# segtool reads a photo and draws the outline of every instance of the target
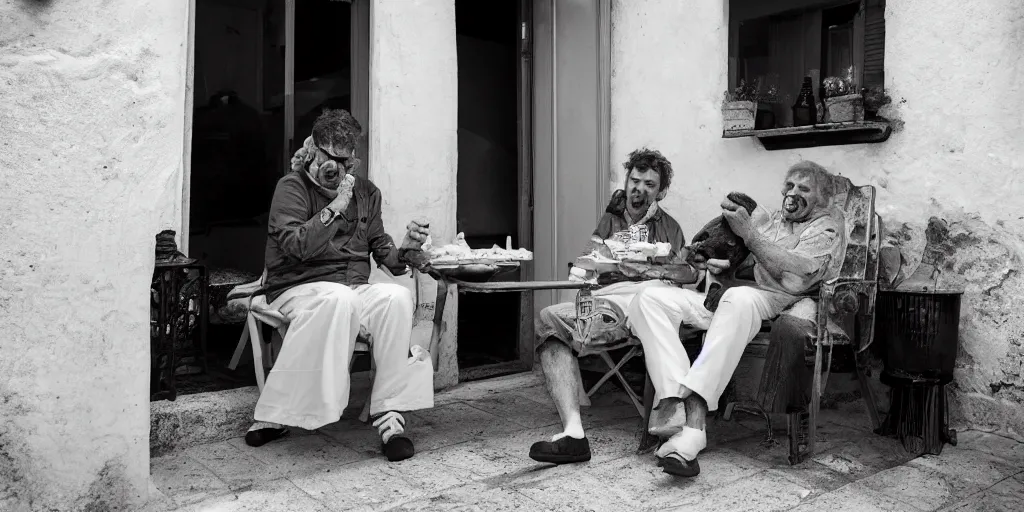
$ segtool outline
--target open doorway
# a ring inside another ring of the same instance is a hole
[[[244,319],[227,308],[219,309],[230,287],[257,279],[262,275],[270,204],[277,181],[289,170],[290,157],[311,132],[313,122],[325,107],[350,109],[368,132],[369,0],[196,0],[194,54],[194,104],[190,177],[188,255],[206,265],[211,277],[211,314],[207,340],[208,374],[179,376],[179,391],[184,394],[252,385],[255,380],[249,351],[234,371],[226,369],[237,345]]]
[[[529,95],[522,95],[529,68],[522,65],[524,36],[528,19],[528,0],[500,0],[488,2],[473,0],[456,0],[456,41],[458,64],[458,136],[457,227],[472,248],[504,246],[508,236],[516,248],[530,243],[520,236],[524,226],[521,191],[530,171],[528,151],[523,151],[523,126],[528,125]],[[524,335],[522,324],[523,299],[519,294],[475,294],[459,296],[458,361],[462,373],[460,380],[469,380],[522,369],[520,341]],[[502,280],[524,279],[524,269],[517,274],[503,275]],[[527,234],[532,227],[527,219],[525,227]]]

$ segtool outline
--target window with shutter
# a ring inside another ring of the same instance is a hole
[[[885,23],[884,17],[885,0],[864,0],[864,52],[863,75],[863,88],[870,89],[876,87],[883,88],[884,76]]]
[[[838,131],[879,130],[874,136],[888,138],[889,129],[884,120],[874,119],[874,111],[884,94],[885,0],[729,0],[729,43],[728,48],[729,100],[749,101],[745,104],[732,103],[727,109],[726,137],[756,135],[764,142],[763,132],[788,129],[787,136],[807,122],[794,123],[794,108],[806,77],[810,77],[811,89],[819,117],[810,122],[814,127],[832,123]],[[872,92],[871,100],[863,102],[866,115],[837,113],[836,106],[842,102],[859,105],[859,100],[850,99],[865,90]],[[823,104],[824,84],[827,77],[847,78],[852,78],[852,89],[830,88],[832,96],[846,96]],[[801,110],[799,119],[807,119],[811,114]],[[827,109],[829,116],[820,115]]]

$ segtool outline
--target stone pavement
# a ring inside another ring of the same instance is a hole
[[[895,441],[872,434],[860,401],[823,411],[818,455],[798,466],[788,466],[784,425],[779,421],[778,446],[764,447],[764,423],[740,413],[733,421],[712,420],[709,425],[709,446],[701,455],[702,474],[690,480],[666,476],[654,463],[653,454],[637,455],[639,418],[625,395],[608,385],[583,414],[594,459],[584,464],[557,466],[536,463],[527,457],[530,444],[557,432],[558,417],[537,375],[525,374],[466,384],[437,395],[435,409],[407,415],[409,430],[418,452],[415,458],[391,465],[381,456],[375,431],[350,418],[311,433],[295,429],[290,436],[257,449],[246,446],[241,438],[187,449],[151,460],[151,501],[143,511],[184,511],[503,510],[724,510],[796,510],[917,511],[946,510],[1024,511],[1024,443],[976,431],[959,432],[959,446],[946,446],[941,455],[913,458]]]

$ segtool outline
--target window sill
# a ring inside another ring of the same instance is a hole
[[[880,143],[888,139],[892,131],[890,124],[884,121],[866,121],[862,122],[819,124],[808,126],[780,128],[761,130],[744,130],[728,131],[723,133],[723,138],[757,137],[767,151],[776,150],[838,145],[872,143]]]

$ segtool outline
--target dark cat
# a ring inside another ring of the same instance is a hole
[[[710,259],[719,259],[728,260],[732,271],[749,256],[749,252],[742,239],[733,232],[724,217],[720,215],[708,223],[696,234],[687,250],[686,260],[688,264],[702,263]],[[713,283],[708,288],[704,305],[710,311],[715,312],[725,288],[719,283]],[[757,206],[757,202],[745,194],[733,191],[726,196],[733,202],[741,206],[751,215]]]

